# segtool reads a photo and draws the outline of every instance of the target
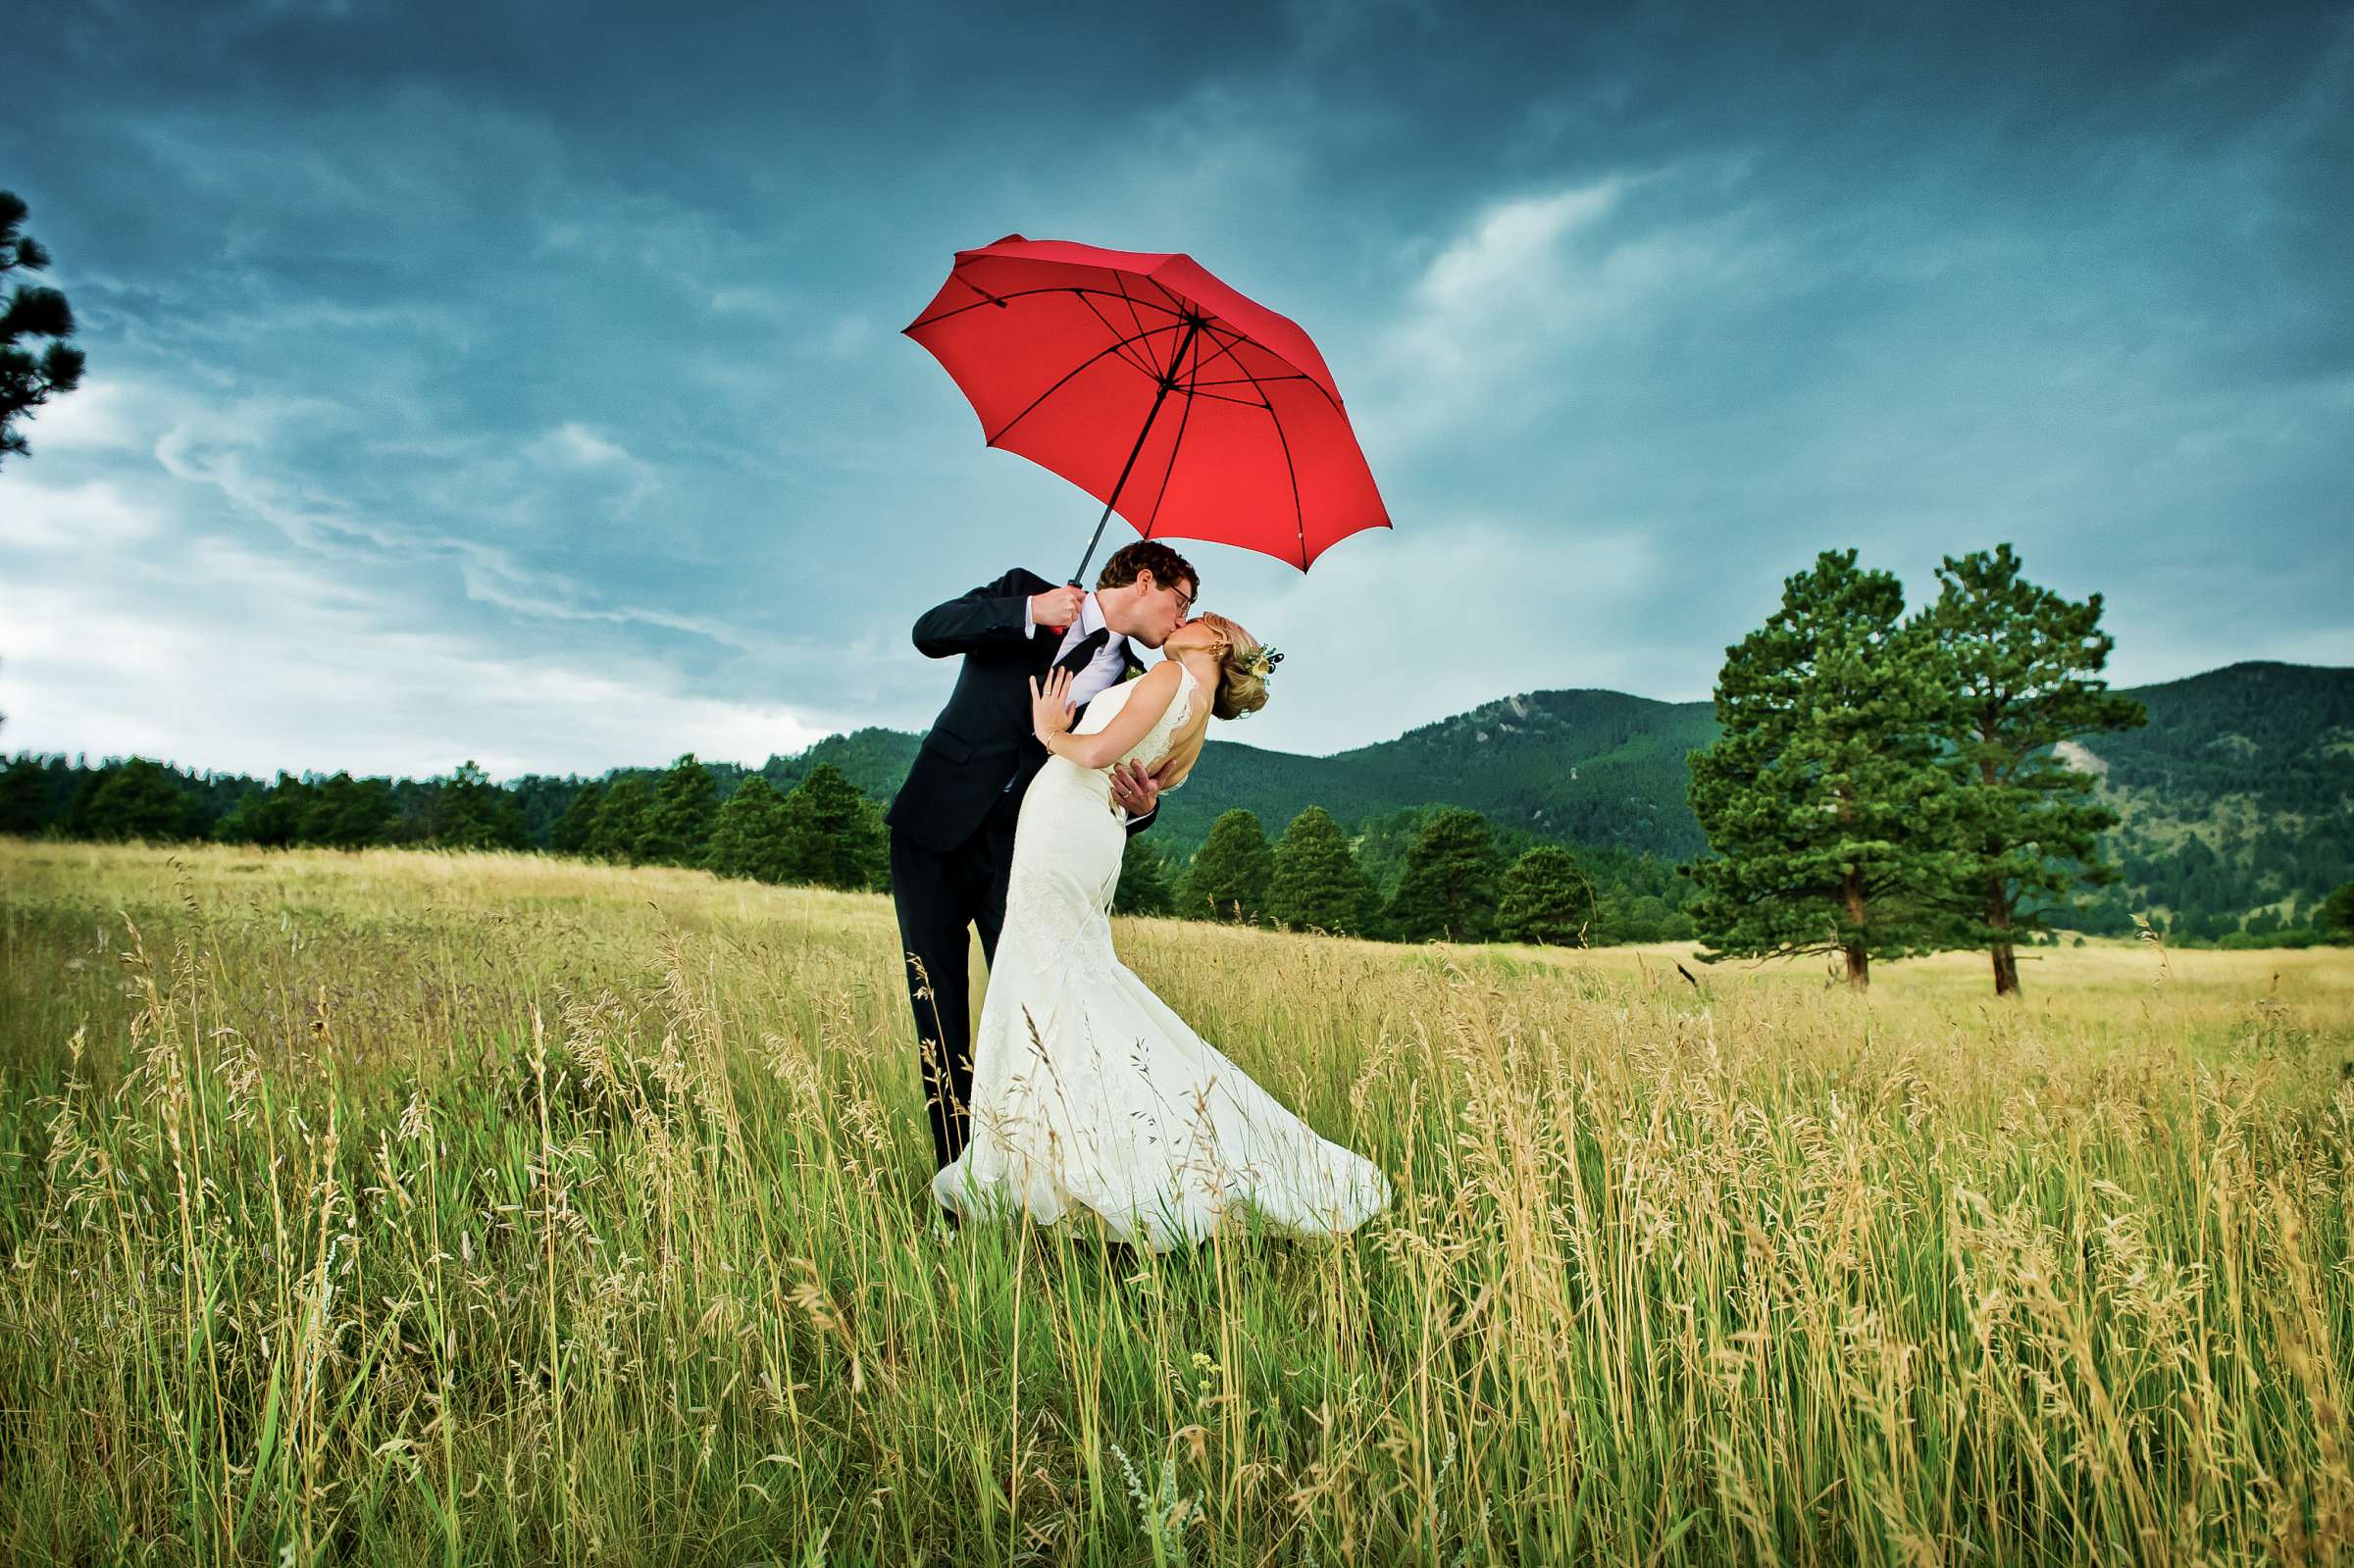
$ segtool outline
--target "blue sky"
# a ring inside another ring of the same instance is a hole
[[[1240,8],[673,7],[83,1],[16,30],[0,126],[0,184],[22,193],[84,328],[86,386],[26,425],[34,454],[0,471],[0,747],[159,755],[205,767],[436,772],[474,756],[499,777],[702,756],[751,762],[866,722],[920,729],[952,678],[908,645],[915,613],[1016,563],[1067,574],[1099,508],[1063,481],[982,443],[968,407],[902,328],[938,287],[954,250],[1010,232],[1185,252],[1310,329],[1331,365],[1398,527],[1339,544],[1305,578],[1269,558],[1200,546],[1203,599],[1288,651],[1275,702],[1229,737],[1318,753],[1369,741],[1512,691],[1572,685],[1705,698],[1719,661],[1820,548],[1854,545],[1925,599],[1939,556],[2013,540],[2038,582],[2106,598],[2120,684],[2170,679],[2247,657],[2354,664],[2354,13],[2343,7],[1447,7],[1367,0]]]

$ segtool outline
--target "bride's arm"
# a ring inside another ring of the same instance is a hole
[[[1051,752],[1088,769],[1105,769],[1139,741],[1166,711],[1178,690],[1180,670],[1175,660],[1165,660],[1141,679],[1120,709],[1102,731],[1083,735],[1060,731],[1037,731],[1037,737]]]

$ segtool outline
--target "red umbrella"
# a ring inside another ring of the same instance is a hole
[[[1019,452],[1106,503],[1073,582],[1081,581],[1108,517],[1116,510],[1146,537],[1170,536],[1231,544],[1269,553],[1305,570],[1324,549],[1356,531],[1392,526],[1327,366],[1299,325],[1239,293],[1184,254],[1137,253],[1012,235],[985,247],[960,252],[941,292],[905,331],[941,361],[979,416],[988,444]]]

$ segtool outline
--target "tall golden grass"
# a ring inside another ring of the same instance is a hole
[[[1081,1233],[930,1227],[928,1149],[886,900],[511,856],[107,848],[0,841],[0,1551],[13,1561],[254,1562],[1840,1563],[2342,1562],[2354,1539],[2348,1419],[2354,968],[2344,953],[2173,953],[2124,943],[2034,954],[2024,1005],[1997,1005],[1969,956],[1885,967],[1867,1000],[1805,969],[1702,968],[1682,952],[1407,949],[1144,920],[1118,927],[1132,967],[1318,1129],[1374,1156],[1399,1186],[1395,1209],[1349,1239],[1295,1244],[1238,1230],[1194,1253],[1125,1261]]]

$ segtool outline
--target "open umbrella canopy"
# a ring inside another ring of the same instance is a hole
[[[1014,235],[960,253],[937,297],[905,330],[941,362],[978,414],[988,444],[1019,453],[1077,484],[1131,523],[1142,535],[1217,542],[1262,551],[1305,570],[1326,547],[1358,531],[1391,524],[1323,357],[1299,325],[1229,287],[1185,254],[1136,253]]]

